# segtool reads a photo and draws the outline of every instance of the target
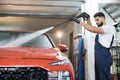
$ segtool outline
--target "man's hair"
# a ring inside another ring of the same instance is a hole
[[[104,13],[100,12],[96,12],[98,13],[94,14],[94,18],[99,17],[104,17],[105,19],[105,17]]]

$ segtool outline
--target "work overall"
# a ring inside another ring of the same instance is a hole
[[[112,57],[110,52],[110,48],[107,48],[101,45],[98,40],[99,40],[99,36],[97,35],[96,34],[95,43],[95,80],[110,80],[110,67],[112,64]],[[114,39],[112,39],[110,47],[112,46],[113,40]]]

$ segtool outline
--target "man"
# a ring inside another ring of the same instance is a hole
[[[73,20],[82,26],[89,31],[95,33],[97,33],[95,40],[95,47],[94,45],[95,53],[95,79],[98,80],[110,80],[110,67],[112,64],[112,59],[110,51],[111,46],[112,46],[114,34],[115,32],[115,28],[113,26],[109,26],[107,22],[106,24],[105,15],[101,12],[99,12],[94,15],[94,18],[96,23],[98,27],[94,26],[92,26],[90,20],[90,16],[86,13],[85,12],[83,13],[79,16],[78,17],[74,17]],[[85,23],[81,21],[80,21],[76,19],[80,17],[84,17],[82,18],[88,22],[86,23]]]

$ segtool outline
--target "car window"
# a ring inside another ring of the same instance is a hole
[[[23,44],[19,46],[30,47],[41,47],[48,48],[52,48],[53,46],[51,42],[45,34],[44,34],[37,36],[37,37],[30,40],[30,41],[23,43],[25,44]],[[23,40],[24,37],[22,36],[26,36],[30,34],[31,33],[27,33],[23,32],[24,33],[16,32],[0,32],[0,46],[4,46],[4,45],[9,43],[17,39],[22,38]],[[18,44],[19,44],[19,43],[18,42]]]

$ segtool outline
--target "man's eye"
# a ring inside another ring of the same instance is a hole
[[[94,20],[96,21],[100,20],[98,19]]]

